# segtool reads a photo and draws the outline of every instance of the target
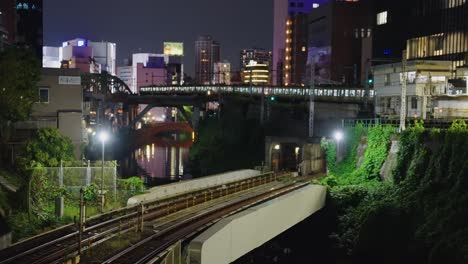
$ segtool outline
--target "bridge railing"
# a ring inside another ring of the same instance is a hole
[[[204,94],[213,92],[214,93],[234,93],[256,95],[264,94],[264,95],[287,96],[311,96],[309,95],[317,96],[340,97],[356,97],[358,98],[366,96],[366,90],[362,88],[348,88],[326,87],[309,88],[301,87],[280,87],[238,86],[151,86],[147,87],[143,87],[139,90],[141,95],[152,94],[184,94],[202,93]],[[368,90],[368,97],[374,97],[374,90]]]
[[[400,124],[400,119],[374,118],[370,119],[342,119],[342,128],[350,128],[354,127],[359,124],[366,128],[373,127],[379,125],[388,125],[393,127],[398,128]],[[451,125],[453,121],[452,119],[425,119],[423,126],[426,128],[431,128],[448,129]],[[410,127],[414,125],[414,124],[417,119],[406,119],[406,127]]]

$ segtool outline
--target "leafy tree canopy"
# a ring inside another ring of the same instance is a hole
[[[10,48],[0,54],[0,122],[4,122],[9,121],[13,122],[26,119],[30,115],[33,104],[37,101],[38,95],[37,83],[40,78],[40,65],[33,53],[28,50],[16,48]]]
[[[38,130],[37,135],[26,142],[24,154],[22,157],[25,164],[30,166],[36,163],[42,164],[43,166],[50,167],[55,167],[59,165],[61,160],[66,161],[75,159],[74,158],[73,150],[74,152],[72,141],[67,137],[62,136],[56,128],[43,128]]]

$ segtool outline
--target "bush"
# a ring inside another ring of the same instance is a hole
[[[99,191],[99,187],[95,184],[93,183],[89,185],[84,187],[83,190],[83,195],[84,201],[92,203],[97,203],[98,199]]]
[[[126,192],[134,195],[135,194],[143,192],[145,188],[144,184],[141,178],[137,176],[134,176],[127,179],[123,179],[119,180],[119,189]]]

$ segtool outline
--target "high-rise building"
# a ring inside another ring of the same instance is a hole
[[[303,74],[299,73],[297,74],[293,71],[305,69],[305,61],[304,56],[301,52],[297,53],[292,49],[288,55],[285,54],[287,44],[299,47],[299,50],[302,50],[302,45],[306,43],[307,32],[306,15],[312,8],[317,7],[321,4],[330,1],[328,0],[275,0],[274,3],[273,54],[273,84],[278,85],[285,84],[284,73],[286,57],[291,57],[288,60],[289,70],[294,63],[301,67],[288,72],[288,81],[294,83],[302,81],[297,79],[301,79]],[[287,30],[291,30],[288,35]],[[298,78],[295,77],[299,74]]]
[[[407,59],[411,60],[415,59],[446,60],[452,61],[454,66],[456,67],[468,64],[468,1],[464,0],[448,0],[444,1],[434,0],[409,0],[405,1],[383,0],[375,1],[373,22],[375,26],[373,36],[373,58],[383,58],[401,60],[403,50],[407,49]]]
[[[43,34],[43,19],[42,6],[43,8],[42,0],[17,0],[15,8],[16,8],[16,16],[15,41],[17,45],[28,47],[34,51],[38,58],[42,58]],[[9,2],[8,0],[5,1]]]
[[[15,44],[19,46],[30,48],[37,56],[38,58],[42,58],[43,32],[42,5],[42,0],[2,0],[0,3],[0,50],[6,46]]]
[[[224,60],[223,62],[218,62],[214,63],[214,71],[213,84],[219,84],[230,85],[231,83],[231,65],[228,61]]]
[[[339,83],[356,86],[364,84],[367,78],[362,78],[366,71],[369,72],[369,64],[367,63],[371,56],[371,47],[370,49],[372,31],[371,8],[369,1],[364,0],[356,2],[334,1],[329,2],[311,10],[308,16],[308,41],[307,48],[300,51],[307,51],[308,55],[308,68],[313,61],[315,72],[314,74],[316,83],[329,84],[334,84]],[[311,76],[310,67],[307,72],[305,84],[309,83]]]
[[[282,83],[287,86],[290,85],[304,85],[306,77],[305,72],[306,72],[307,52],[307,14],[300,13],[289,17],[286,22],[286,34],[284,54],[284,58],[282,64]]]
[[[169,79],[170,84],[175,85],[182,85],[184,80],[183,81],[184,72],[183,61],[184,51],[182,42],[164,42],[164,55],[167,55],[169,61],[166,66],[166,68],[170,81]]]
[[[195,76],[197,84],[208,84],[212,81],[213,75],[214,63],[219,62],[220,60],[220,44],[214,40],[211,36],[206,35],[204,36],[200,36],[195,42]]]
[[[4,46],[15,43],[16,33],[16,9],[15,0],[2,0],[0,3],[0,45]]]

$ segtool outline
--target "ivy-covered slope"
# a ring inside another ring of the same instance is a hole
[[[335,209],[337,214],[337,228],[331,237],[337,250],[336,255],[341,255],[351,263],[468,263],[468,128],[463,122],[456,122],[449,131],[426,130],[419,124],[399,135],[400,149],[398,155],[398,163],[395,169],[393,182],[381,182],[377,176],[389,146],[390,130],[382,127],[371,128],[368,132],[358,126],[351,135],[348,156],[341,164],[334,164],[334,150],[325,144],[329,169],[329,176],[321,181],[330,187],[329,205]],[[355,150],[361,135],[367,135],[368,144],[363,165],[359,168],[354,168],[357,160]]]

